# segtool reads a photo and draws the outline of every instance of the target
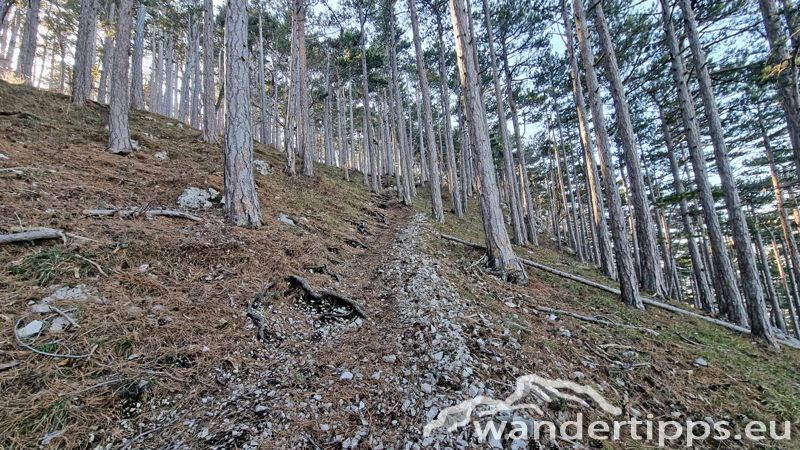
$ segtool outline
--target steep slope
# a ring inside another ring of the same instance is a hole
[[[482,242],[475,202],[462,220],[446,214],[446,225],[433,224],[421,211],[431,210],[423,189],[414,209],[402,207],[390,196],[371,196],[361,182],[344,183],[340,170],[319,166],[314,179],[255,173],[265,226],[254,231],[222,224],[219,205],[188,211],[204,219],[203,223],[172,217],[84,217],[83,209],[179,209],[175,202],[186,187],[221,190],[221,147],[198,142],[198,131],[156,114],[132,113],[133,136],[142,148],[131,158],[105,153],[107,109],[97,103],[76,111],[64,97],[0,82],[0,162],[0,233],[22,226],[64,229],[67,239],[0,246],[0,390],[0,447],[32,449],[48,437],[53,448],[403,448],[538,447],[533,441],[481,441],[470,423],[453,431],[435,427],[427,437],[423,429],[448,409],[477,396],[506,399],[524,374],[590,386],[628,417],[653,415],[654,420],[732,422],[731,429],[740,435],[748,421],[792,421],[792,441],[701,441],[702,447],[745,448],[796,448],[800,410],[800,352],[786,349],[780,354],[716,325],[659,310],[635,311],[607,293],[532,269],[530,286],[521,288],[500,282],[483,271],[480,252],[438,238],[440,232]],[[496,416],[563,423],[582,413],[591,419],[611,419],[595,402],[584,395],[590,406],[576,408],[573,401],[536,402],[542,414],[520,410]],[[515,249],[529,259],[608,284],[597,270],[545,246]],[[302,276],[314,290],[331,290],[360,303],[366,318],[326,298],[316,300],[285,280],[288,275]],[[92,356],[78,359],[41,355],[19,346],[13,332],[18,320],[44,322],[41,334],[21,339],[40,352]],[[556,439],[556,445],[605,448],[653,447],[624,434],[620,441]],[[654,332],[605,326],[542,311],[543,306],[649,329]],[[281,152],[256,144],[256,157],[280,169]],[[264,320],[264,341],[258,339],[255,322]],[[69,324],[53,306],[71,317],[79,327]],[[686,446],[685,436],[668,445]]]

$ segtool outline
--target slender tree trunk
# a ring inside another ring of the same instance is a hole
[[[695,239],[692,223],[692,216],[689,210],[687,201],[684,195],[685,189],[681,180],[679,168],[673,145],[672,136],[661,105],[657,103],[663,133],[673,178],[673,188],[680,199],[679,204],[683,230],[686,237],[692,265],[692,270],[697,283],[693,290],[699,305],[707,312],[713,313],[713,292],[707,282],[707,276],[705,272],[705,264]]]
[[[508,202],[514,241],[518,245],[526,245],[527,239],[520,200],[519,189],[514,168],[514,161],[507,126],[507,122],[501,87],[500,85],[496,54],[494,45],[493,30],[490,17],[491,11],[487,0],[483,0],[483,6],[489,46],[498,119],[498,126],[500,131],[503,150],[504,170],[508,184],[509,202]]]
[[[601,183],[589,130],[585,100],[579,73],[578,62],[575,52],[572,33],[573,27],[568,15],[566,1],[560,0],[563,20],[566,32],[567,47],[570,63],[573,94],[576,105],[581,142],[583,150],[584,163],[587,169],[587,177],[590,193],[590,198],[594,228],[597,232],[601,269],[606,276],[615,280],[617,276],[615,268],[611,243],[606,218],[606,211],[603,202]]]
[[[598,34],[600,47],[604,53],[605,73],[616,110],[617,132],[621,142],[630,181],[630,195],[633,201],[636,228],[635,232],[638,239],[641,270],[641,286],[644,291],[657,296],[664,295],[664,279],[654,232],[653,220],[650,214],[650,206],[647,200],[646,187],[642,173],[640,158],[637,149],[628,105],[608,26],[605,19],[602,2],[597,2],[592,9],[595,19],[595,27]]]
[[[438,154],[436,147],[435,137],[433,129],[433,120],[432,116],[430,94],[419,29],[415,0],[408,1],[412,25],[417,67],[420,79],[419,80],[422,98],[424,117],[419,126],[424,126],[427,139],[428,155],[428,171],[432,204],[432,209],[431,214],[433,219],[440,223],[444,223],[444,218],[441,194]]]
[[[793,277],[791,270],[788,274],[792,277],[791,282],[791,286],[789,285],[785,271],[783,269],[783,264],[781,261],[781,254],[778,249],[776,240],[771,230],[768,230],[771,236],[777,264],[784,288],[787,295],[787,300],[794,331],[796,337],[800,338],[800,327],[798,327],[798,321],[797,312],[792,305],[794,300],[800,299],[800,292],[798,292],[796,281]],[[790,264],[790,260],[785,251],[786,249],[785,245],[782,245],[783,260],[788,268]]]
[[[399,157],[399,164],[401,171],[403,188],[402,192],[404,205],[411,205],[412,202],[411,197],[415,195],[413,171],[410,161],[410,144],[407,140],[405,121],[403,111],[403,102],[399,88],[399,79],[396,56],[396,44],[395,40],[396,34],[395,21],[394,0],[390,0],[388,5],[389,9],[390,32],[388,33],[389,37],[389,62],[391,78],[390,88],[394,93],[395,125],[396,139],[398,143]]]
[[[161,114],[168,117],[173,117],[173,81],[174,59],[174,40],[171,31],[167,39],[167,48],[164,61],[165,72],[164,75],[164,80],[165,86],[163,99],[161,102]]]
[[[306,51],[305,34],[306,6],[303,0],[294,0],[294,9],[295,9],[298,67],[297,77],[298,81],[298,96],[297,103],[299,111],[297,119],[298,143],[298,147],[303,158],[303,174],[310,177],[314,177],[314,172],[313,163],[315,158],[315,154],[313,142],[313,135],[310,134],[310,120],[308,99],[308,79],[306,67]]]
[[[120,4],[117,23],[116,35],[117,35],[111,83],[109,113],[109,151],[118,154],[129,154],[132,150],[129,123],[129,108],[130,104],[129,89],[129,55],[131,44],[132,19],[133,0],[120,0]]]
[[[326,68],[325,79],[326,93],[324,101],[323,124],[323,134],[325,158],[325,164],[330,166],[334,164],[333,146],[332,137],[331,110],[331,93],[330,70],[330,52],[326,56]]]
[[[194,22],[194,40],[192,44],[192,51],[194,55],[194,70],[193,79],[191,84],[192,88],[191,94],[190,117],[190,123],[193,128],[200,128],[200,120],[201,94],[202,88],[200,62],[201,58],[200,53],[200,39],[198,22]]]
[[[767,288],[768,296],[771,302],[772,310],[772,321],[784,334],[788,334],[785,317],[777,296],[772,279],[770,266],[764,249],[763,242],[760,232],[757,218],[754,217],[756,222],[755,237],[757,252],[760,258],[762,267],[762,271]]]
[[[350,149],[349,168],[353,168],[355,163],[355,135],[354,124],[353,109],[352,86],[352,80],[348,85],[349,116],[350,132]],[[349,181],[348,171],[346,169],[345,174],[346,181]]]
[[[154,97],[155,101],[153,105],[151,105],[152,112],[159,114],[163,114],[163,109],[162,105],[163,101],[164,67],[164,33],[160,29],[157,33],[158,37],[158,49],[156,61],[156,75]]]
[[[771,65],[771,75],[775,75],[778,95],[785,114],[788,131],[793,152],[796,171],[800,177],[800,92],[798,92],[798,73],[793,62],[794,57],[790,53],[785,32],[780,20],[780,15],[775,0],[759,0],[759,5],[767,37],[771,51],[768,60]]]
[[[92,83],[91,70],[91,63],[92,48],[95,44],[95,37],[92,33],[97,15],[97,0],[81,0],[81,13],[79,19],[79,27],[75,55],[75,60],[73,72],[72,104],[78,106],[85,106],[86,102],[90,96]],[[14,34],[12,34],[12,47],[14,40]]]
[[[31,85],[32,83],[34,61],[36,52],[39,22],[40,0],[28,0],[25,23],[22,36],[16,72],[17,76],[23,78],[26,85]]]
[[[764,339],[771,345],[777,347],[777,342],[768,322],[763,292],[758,277],[758,273],[747,223],[742,211],[738,191],[728,156],[724,135],[712,86],[704,51],[701,45],[690,0],[680,0],[685,27],[697,73],[697,77],[716,161],[717,171],[720,178],[726,205],[741,277],[742,288],[746,303],[750,326],[753,335]]]
[[[15,4],[15,0],[0,0],[0,29],[6,30],[7,29],[4,24],[9,10]]]
[[[761,117],[761,112],[759,109],[758,114],[758,120],[766,155],[768,159],[773,187],[776,200],[776,206],[781,226],[783,232],[784,242],[788,244],[788,251],[790,263],[790,269],[795,280],[800,280],[800,252],[789,222],[784,204],[783,194],[780,184],[780,180],[776,167],[771,144],[769,137]],[[782,311],[778,306],[778,311],[781,311],[780,318],[781,322],[779,326],[782,331],[786,332],[785,321]],[[757,231],[757,241],[761,240],[760,236]],[[757,245],[761,245],[759,241]]]
[[[103,54],[99,88],[98,86],[97,101],[100,103],[106,103],[107,99],[107,95],[108,79],[111,65],[113,60],[114,40],[114,29],[115,3],[109,4],[107,13],[105,35],[103,45]]]
[[[266,87],[265,70],[264,66],[265,62],[264,56],[263,33],[262,18],[263,12],[261,8],[261,3],[259,2],[258,12],[259,18],[259,60],[258,64],[259,74],[260,100],[260,127],[261,141],[266,144],[270,142],[269,129],[267,119],[267,100]]]
[[[185,63],[183,72],[181,77],[180,98],[177,105],[178,112],[177,119],[182,122],[189,123],[190,103],[189,99],[191,86],[191,78],[193,74],[194,56],[191,50],[194,39],[193,32],[193,21],[190,15],[188,27],[185,56]]]
[[[452,134],[449,89],[447,83],[449,77],[445,62],[444,35],[441,12],[437,8],[435,15],[439,44],[439,75],[440,95],[443,112],[444,138],[449,169],[450,181],[449,187],[453,211],[456,217],[463,217],[463,212],[456,160]]]
[[[338,167],[344,167],[347,161],[346,157],[347,153],[345,145],[344,127],[343,126],[344,119],[342,102],[343,90],[343,86],[340,74],[340,70],[338,62],[335,64],[336,74],[336,96],[337,118],[337,146],[339,154],[338,155]]]
[[[661,0],[663,21],[670,55],[673,81],[676,88],[688,146],[706,227],[711,245],[715,285],[720,311],[740,325],[745,326],[747,322],[743,306],[736,284],[736,278],[725,247],[725,240],[721,230],[707,173],[704,154],[700,141],[693,100],[684,77],[685,72],[670,13],[665,0]]]
[[[134,37],[134,42],[132,64],[131,89],[131,109],[138,110],[144,110],[143,74],[144,38],[144,31],[146,16],[146,6],[142,1],[137,10]]]
[[[515,255],[506,230],[498,198],[498,190],[495,180],[495,170],[491,154],[488,127],[483,109],[483,98],[478,68],[476,62],[476,45],[475,38],[469,27],[469,20],[471,13],[463,0],[450,0],[450,4],[460,78],[464,96],[465,113],[469,126],[470,141],[477,169],[476,175],[486,244],[490,264],[495,272],[502,278],[517,284],[524,285],[528,284],[528,276],[519,258]]]
[[[225,193],[224,215],[226,220],[240,226],[257,227],[261,225],[261,213],[253,175],[253,144],[250,109],[249,52],[247,42],[247,0],[228,0],[226,11],[226,19],[225,46],[226,50],[225,93],[227,114],[224,141],[224,187]]]
[[[621,202],[616,182],[617,177],[610,150],[609,138],[604,116],[602,100],[599,93],[599,84],[594,65],[595,58],[590,45],[583,0],[573,0],[573,6],[576,19],[578,40],[582,56],[595,131],[600,157],[600,161],[609,209],[617,268],[623,302],[639,309],[645,309],[638,292],[639,286],[630,252],[630,246],[625,225]]]
[[[204,142],[208,142],[215,143],[219,142],[219,137],[220,131],[217,120],[215,94],[214,59],[214,35],[215,25],[214,21],[213,0],[204,0],[203,50],[203,127],[201,138]]]

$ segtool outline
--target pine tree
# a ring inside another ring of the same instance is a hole
[[[213,4],[213,0],[204,0],[203,50],[203,126],[201,139],[206,142],[219,142],[219,129],[217,119],[215,95],[214,59],[214,29],[215,31]]]
[[[247,27],[248,21],[247,0],[228,0],[226,10],[225,56],[226,61],[225,80],[226,120],[224,143],[224,187],[225,203],[223,208],[225,219],[239,226],[257,227],[261,225],[261,213],[253,173],[253,140],[251,123],[250,102],[249,53],[247,41]]]
[[[130,135],[129,120],[129,109],[130,103],[129,88],[129,57],[131,42],[131,34],[133,23],[132,11],[133,7],[133,0],[120,0],[117,22],[116,40],[111,79],[109,114],[109,151],[118,154],[127,154],[133,151]]]

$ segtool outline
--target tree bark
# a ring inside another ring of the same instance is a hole
[[[775,290],[772,279],[770,266],[764,249],[763,242],[758,225],[757,218],[756,219],[755,240],[762,267],[764,278],[772,305],[772,321],[784,334],[788,334],[785,317]]]
[[[594,228],[597,232],[597,244],[599,248],[601,271],[609,278],[616,279],[617,275],[615,268],[611,243],[606,218],[606,211],[603,201],[601,183],[593,148],[593,144],[589,131],[587,112],[577,59],[575,54],[572,31],[573,27],[569,18],[565,0],[560,0],[562,18],[565,27],[567,48],[570,64],[573,95],[576,105],[579,129],[590,194],[590,199]]]
[[[144,31],[146,16],[146,6],[142,1],[137,10],[136,21],[134,35],[134,42],[132,62],[131,89],[131,109],[138,110],[144,110],[143,71],[144,41]]]
[[[297,87],[297,105],[298,109],[297,122],[297,147],[303,159],[303,174],[310,177],[314,176],[313,162],[315,157],[313,136],[310,132],[310,120],[308,100],[308,84],[305,35],[306,7],[304,0],[294,0],[293,5],[295,16],[297,47],[297,71],[296,78],[298,82]]]
[[[483,6],[489,46],[498,120],[501,137],[501,144],[503,148],[504,171],[508,185],[509,200],[508,202],[514,241],[515,245],[524,245],[528,242],[524,226],[522,209],[520,203],[521,196],[514,168],[514,161],[508,131],[502,92],[499,79],[491,20],[491,11],[487,0],[483,0]]]
[[[792,62],[792,57],[787,46],[787,39],[782,25],[780,21],[780,15],[775,0],[759,0],[759,5],[771,52],[767,61],[774,67],[771,72],[776,78],[776,88],[784,111],[793,154],[796,172],[800,177],[800,94],[798,90],[798,74]]]
[[[415,195],[413,171],[410,161],[410,142],[407,142],[405,120],[403,112],[403,102],[399,88],[399,80],[396,55],[396,44],[395,40],[396,34],[395,21],[394,0],[389,0],[389,7],[390,30],[389,37],[389,60],[391,79],[391,86],[394,96],[394,104],[396,120],[395,131],[399,149],[399,160],[401,172],[403,188],[402,192],[404,204],[408,206],[412,204],[411,196]]]
[[[264,57],[263,32],[262,19],[263,12],[261,7],[261,3],[259,2],[258,14],[259,16],[259,60],[258,67],[259,71],[260,101],[260,126],[261,142],[266,144],[270,142],[269,129],[267,119],[267,102],[266,87],[265,70],[264,66],[265,62]]]
[[[520,285],[527,285],[529,280],[521,261],[514,253],[506,230],[500,205],[497,185],[495,179],[495,170],[491,153],[488,126],[483,109],[483,98],[478,68],[476,62],[476,44],[474,34],[470,31],[469,20],[471,14],[463,0],[449,0],[456,45],[458,67],[464,98],[465,113],[468,126],[470,141],[476,166],[476,174],[486,246],[490,264],[494,270],[501,278]]]
[[[204,0],[203,50],[203,128],[201,136],[201,141],[215,143],[219,142],[219,137],[220,131],[218,125],[217,119],[215,95],[214,60],[214,34],[215,26],[214,21],[213,0]]]
[[[657,296],[665,295],[663,273],[654,232],[653,220],[650,214],[650,206],[647,200],[646,187],[642,173],[641,163],[637,149],[628,105],[608,26],[605,19],[602,2],[597,2],[592,10],[595,18],[595,26],[599,39],[600,47],[604,53],[605,75],[609,82],[609,87],[616,111],[617,132],[621,142],[630,181],[630,195],[633,201],[636,232],[639,248],[641,275],[640,284],[644,291]]]
[[[36,51],[39,22],[40,0],[28,0],[28,4],[26,12],[25,26],[23,31],[16,72],[18,77],[23,78],[26,85],[32,85],[33,68]]]
[[[713,90],[704,51],[701,45],[690,0],[680,0],[684,21],[684,26],[689,42],[695,66],[700,91],[716,161],[717,171],[720,178],[726,205],[741,277],[742,291],[746,300],[747,312],[753,334],[765,340],[772,346],[777,346],[774,334],[769,325],[763,293],[758,276],[758,271],[746,219],[742,211],[738,191],[729,159],[723,131]]]
[[[448,82],[449,76],[445,63],[444,34],[441,13],[437,7],[435,14],[439,44],[439,61],[440,95],[443,112],[444,131],[443,131],[449,169],[450,181],[449,187],[453,211],[456,217],[463,217],[463,212],[457,166],[453,141],[449,91]]]
[[[679,204],[683,230],[686,237],[692,265],[692,270],[696,281],[695,292],[698,303],[705,312],[713,313],[713,292],[707,281],[707,276],[705,272],[705,264],[694,236],[694,231],[692,223],[692,216],[689,210],[687,201],[684,195],[685,189],[681,180],[679,168],[673,145],[672,136],[661,105],[657,103],[663,133],[673,179],[673,188],[680,199]]]
[[[428,156],[428,171],[430,186],[432,209],[431,214],[433,219],[440,223],[444,223],[444,219],[441,192],[438,155],[433,128],[430,94],[419,29],[415,0],[408,0],[412,26],[417,68],[418,69],[424,119],[420,126],[424,126],[427,140]]]
[[[225,40],[226,56],[225,87],[226,111],[226,122],[224,142],[224,186],[225,202],[223,211],[226,220],[240,226],[257,227],[261,225],[261,213],[253,173],[253,141],[250,114],[249,52],[247,42],[247,0],[228,0],[226,10],[226,27]]]
[[[707,173],[704,153],[701,145],[693,100],[684,76],[685,71],[668,6],[665,0],[661,0],[662,14],[668,49],[670,54],[673,82],[676,88],[689,151],[707,232],[712,249],[712,256],[715,284],[720,312],[727,314],[731,320],[742,326],[748,325],[736,283],[736,278],[725,247],[725,239],[721,230]],[[733,312],[729,306],[733,307]]]
[[[113,60],[114,42],[114,29],[115,3],[109,3],[105,27],[103,47],[103,56],[101,64],[101,69],[100,80],[97,95],[97,101],[100,103],[106,103],[107,99],[107,95],[108,79],[111,65]]]
[[[130,137],[129,118],[129,63],[130,56],[133,0],[121,0],[118,14],[116,36],[116,48],[114,54],[109,107],[109,145],[108,150],[117,154],[127,154],[133,150]]]
[[[165,87],[161,104],[161,114],[167,117],[173,117],[174,113],[173,108],[173,81],[174,59],[174,40],[171,31],[167,39],[167,48],[164,59],[164,81]]]
[[[630,252],[630,247],[623,215],[621,202],[616,182],[617,177],[610,150],[609,138],[604,116],[602,100],[599,91],[599,84],[594,64],[595,58],[589,42],[588,30],[583,0],[573,0],[573,6],[576,19],[577,32],[585,73],[600,160],[611,222],[611,229],[614,245],[613,247],[617,265],[617,271],[623,301],[630,306],[640,309],[644,307],[638,291],[639,286]]]

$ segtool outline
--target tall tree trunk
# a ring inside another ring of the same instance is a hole
[[[734,246],[740,271],[742,289],[746,303],[750,326],[753,335],[765,339],[769,344],[777,347],[777,342],[768,321],[763,293],[758,276],[758,272],[748,227],[743,213],[734,176],[728,157],[726,144],[704,52],[701,45],[690,0],[680,0],[686,31],[695,65],[700,93],[702,99],[716,161],[717,171],[720,178],[734,241]]]
[[[157,33],[158,39],[158,50],[156,60],[156,69],[155,67],[156,74],[154,96],[155,101],[151,106],[152,113],[163,114],[162,104],[163,102],[164,66],[165,65],[164,58],[164,33],[159,29]]]
[[[454,146],[453,142],[450,103],[449,88],[447,84],[449,77],[445,62],[444,34],[441,13],[437,7],[435,14],[439,44],[439,75],[440,95],[443,112],[444,134],[444,138],[449,169],[450,182],[449,187],[453,211],[456,217],[462,217],[463,213]]]
[[[585,73],[597,143],[599,149],[600,161],[608,204],[611,222],[611,229],[614,245],[613,247],[617,265],[617,270],[623,302],[639,309],[645,309],[638,292],[639,286],[630,252],[630,247],[619,193],[616,182],[617,177],[610,150],[610,143],[603,110],[603,106],[599,91],[599,84],[594,64],[595,58],[589,42],[588,30],[583,0],[573,0],[573,6],[576,19],[577,32]]]
[[[298,148],[303,158],[303,174],[310,177],[314,177],[314,171],[313,164],[315,156],[313,138],[309,131],[311,118],[309,114],[308,95],[308,78],[307,71],[305,34],[306,6],[304,0],[294,0],[293,5],[295,12],[296,37],[297,41],[297,66],[298,94],[297,104],[299,112],[297,119]]]
[[[403,103],[399,88],[399,80],[396,56],[396,44],[395,40],[396,34],[394,4],[394,0],[390,0],[388,5],[389,11],[389,64],[391,79],[390,88],[393,92],[395,117],[395,127],[396,140],[398,144],[400,169],[403,187],[402,191],[403,201],[405,205],[411,205],[412,201],[411,198],[414,193],[414,183],[413,172],[409,156],[410,148],[410,144],[407,140],[405,121],[403,111]]]
[[[8,12],[13,5],[15,4],[15,0],[0,0],[0,29],[3,29],[3,31],[6,31],[5,22]]]
[[[115,3],[111,2],[108,6],[105,28],[103,47],[103,54],[100,80],[97,95],[97,101],[100,103],[106,103],[107,99],[107,95],[108,79],[113,59],[113,55],[115,34],[114,29]]]
[[[355,160],[355,135],[354,124],[353,109],[352,86],[352,79],[348,85],[348,102],[349,108],[350,142],[349,163],[348,168],[354,168]],[[349,176],[347,170],[345,170],[345,179],[349,182]]]
[[[193,79],[191,84],[192,88],[190,110],[190,125],[195,128],[200,128],[200,113],[201,84],[200,53],[200,45],[199,26],[197,20],[194,24],[194,32],[193,30],[194,39],[192,45],[192,50],[194,62],[194,70]]]
[[[144,33],[146,17],[146,6],[142,1],[137,10],[134,37],[134,42],[132,62],[131,89],[131,109],[138,110],[144,110],[143,74],[144,38]]]
[[[771,269],[764,249],[763,242],[760,232],[757,217],[754,217],[755,221],[755,237],[757,252],[759,256],[762,267],[762,271],[767,288],[768,296],[771,302],[772,310],[772,321],[784,334],[788,334],[785,317],[775,290],[771,275]]]
[[[338,159],[338,166],[343,168],[346,164],[347,160],[346,158],[347,152],[345,146],[345,140],[343,122],[344,124],[343,106],[342,104],[343,88],[338,60],[338,56],[335,57],[337,61],[335,65],[336,73],[336,97],[337,119],[337,137]]]
[[[680,213],[684,232],[689,250],[693,273],[697,283],[694,291],[698,303],[705,312],[713,313],[713,292],[707,281],[707,277],[705,273],[705,264],[695,239],[691,216],[686,198],[684,197],[685,189],[681,180],[679,168],[673,145],[672,136],[661,105],[657,104],[665,144],[667,151],[673,178],[673,187],[679,198]]]
[[[775,0],[759,0],[759,5],[771,52],[767,61],[772,65],[771,75],[775,76],[779,99],[784,111],[789,135],[794,157],[795,169],[800,177],[800,92],[798,92],[798,71],[794,68],[793,57],[787,47],[787,38],[780,20],[780,15]]]
[[[366,1],[359,9],[361,28],[361,35],[360,42],[361,58],[363,97],[364,116],[365,126],[362,152],[365,159],[369,157],[370,171],[370,188],[371,192],[380,193],[380,187],[378,183],[377,162],[377,150],[373,143],[373,137],[372,122],[370,102],[368,73],[366,57],[366,43],[365,26],[367,18],[366,15]],[[361,167],[365,174],[368,169],[367,167]]]
[[[215,25],[214,21],[213,0],[204,0],[203,50],[203,127],[201,138],[204,142],[210,142],[215,143],[219,142],[219,138],[220,130],[218,126],[216,109],[215,92],[215,84],[214,69],[215,65],[214,44],[214,33]]]
[[[412,25],[417,67],[419,75],[420,89],[421,90],[424,116],[423,123],[419,125],[424,126],[427,140],[428,156],[428,170],[430,186],[432,209],[431,214],[433,219],[440,223],[444,223],[444,219],[441,192],[438,155],[433,128],[433,120],[432,116],[430,94],[419,29],[415,0],[408,0],[409,7]]]
[[[194,72],[193,68],[194,60],[193,62],[192,43],[194,41],[193,30],[193,22],[191,14],[188,25],[187,37],[185,49],[185,62],[183,72],[181,77],[180,98],[177,105],[177,119],[182,122],[189,123],[190,94],[191,84],[191,78]]]
[[[780,180],[776,167],[771,144],[767,131],[763,123],[760,108],[758,111],[758,120],[765,151],[769,164],[772,183],[776,200],[776,207],[784,238],[784,242],[788,243],[788,253],[791,264],[789,265],[795,280],[800,280],[800,252],[796,241],[794,237],[784,204],[783,193],[780,184]],[[780,318],[781,322],[779,325],[782,331],[786,332],[783,314],[781,311]],[[760,236],[757,231],[757,241],[760,241]]]
[[[225,202],[223,211],[226,220],[240,226],[257,227],[261,225],[261,213],[253,173],[253,144],[250,110],[249,52],[247,42],[247,25],[248,21],[247,0],[228,0],[226,11],[226,30],[225,34],[226,66],[225,76],[226,122],[224,141],[224,186]]]
[[[332,135],[331,110],[331,93],[330,70],[330,53],[326,53],[326,67],[325,80],[326,92],[324,101],[323,124],[323,137],[324,141],[325,163],[326,165],[330,166],[334,164]]]
[[[174,48],[174,39],[170,31],[167,40],[167,48],[164,60],[165,73],[164,74],[164,82],[165,86],[163,99],[161,102],[161,114],[168,117],[173,117],[173,92]]]
[[[609,82],[609,87],[616,111],[617,132],[620,139],[630,180],[631,196],[633,203],[636,228],[635,232],[638,239],[641,270],[641,286],[644,291],[657,296],[664,296],[664,279],[655,236],[652,216],[650,214],[650,206],[647,200],[646,187],[642,173],[641,163],[637,149],[628,105],[609,29],[605,19],[602,2],[597,2],[592,10],[595,18],[595,26],[599,39],[600,48],[604,53],[605,75]]]
[[[507,126],[507,122],[501,87],[500,85],[491,19],[491,11],[487,0],[483,0],[483,6],[489,46],[498,120],[501,137],[501,144],[503,148],[504,171],[508,185],[509,198],[508,202],[514,241],[518,245],[526,245],[527,239],[522,210],[519,199],[521,199],[520,192],[514,168],[514,161]]]
[[[617,275],[615,268],[611,243],[606,218],[606,211],[603,201],[601,183],[589,130],[585,100],[582,85],[580,81],[580,75],[577,58],[575,54],[572,31],[573,27],[568,15],[566,1],[560,0],[562,16],[566,32],[567,47],[570,64],[573,95],[576,105],[580,135],[590,194],[590,198],[594,228],[597,232],[597,245],[599,249],[601,270],[609,278],[616,279]]]
[[[133,5],[133,0],[121,0],[118,14],[116,34],[116,48],[114,54],[111,82],[109,112],[109,145],[108,150],[117,154],[126,154],[132,152],[129,123],[129,55],[131,44],[131,34],[133,23],[132,13]]]
[[[12,20],[11,33],[3,60],[2,67],[6,69],[10,69],[17,43],[17,39],[21,25],[21,10],[17,8]],[[80,39],[80,33],[79,35],[79,41]]]
[[[476,63],[476,44],[474,34],[470,31],[469,20],[471,13],[463,0],[449,0],[455,38],[459,73],[464,96],[464,105],[470,140],[476,166],[476,174],[486,245],[490,264],[495,272],[502,278],[520,285],[527,285],[529,281],[527,274],[519,258],[515,255],[506,230],[500,205],[497,185],[495,179],[495,170],[490,146],[488,126],[483,109],[483,98],[478,67]]]
[[[28,0],[28,4],[26,12],[25,26],[23,31],[16,72],[17,76],[23,78],[26,85],[31,85],[32,81],[34,61],[36,53],[39,22],[40,0]]]
[[[264,57],[263,32],[262,19],[263,12],[261,8],[261,3],[259,2],[258,12],[259,18],[259,60],[258,64],[259,76],[260,98],[260,127],[261,141],[266,144],[270,142],[269,129],[267,119],[267,100],[266,87],[265,70],[264,66],[265,62]]]
[[[793,300],[800,298],[800,292],[798,292],[796,284],[789,285],[786,274],[783,268],[784,267],[783,263],[784,261],[787,267],[790,263],[789,258],[785,253],[781,256],[781,253],[778,248],[776,239],[771,230],[767,229],[770,234],[776,259],[777,265],[787,297],[793,327],[796,337],[800,338],[800,328],[798,325],[798,319],[796,311],[792,306]],[[785,246],[781,249],[785,251]],[[781,259],[783,256],[783,262]]]
[[[707,173],[703,149],[701,145],[693,100],[684,76],[685,71],[668,6],[665,0],[661,0],[663,22],[670,56],[673,81],[676,88],[688,146],[701,204],[712,252],[714,279],[720,312],[726,314],[739,325],[746,325],[746,318],[736,283],[736,278],[725,247],[725,240],[721,230]]]

